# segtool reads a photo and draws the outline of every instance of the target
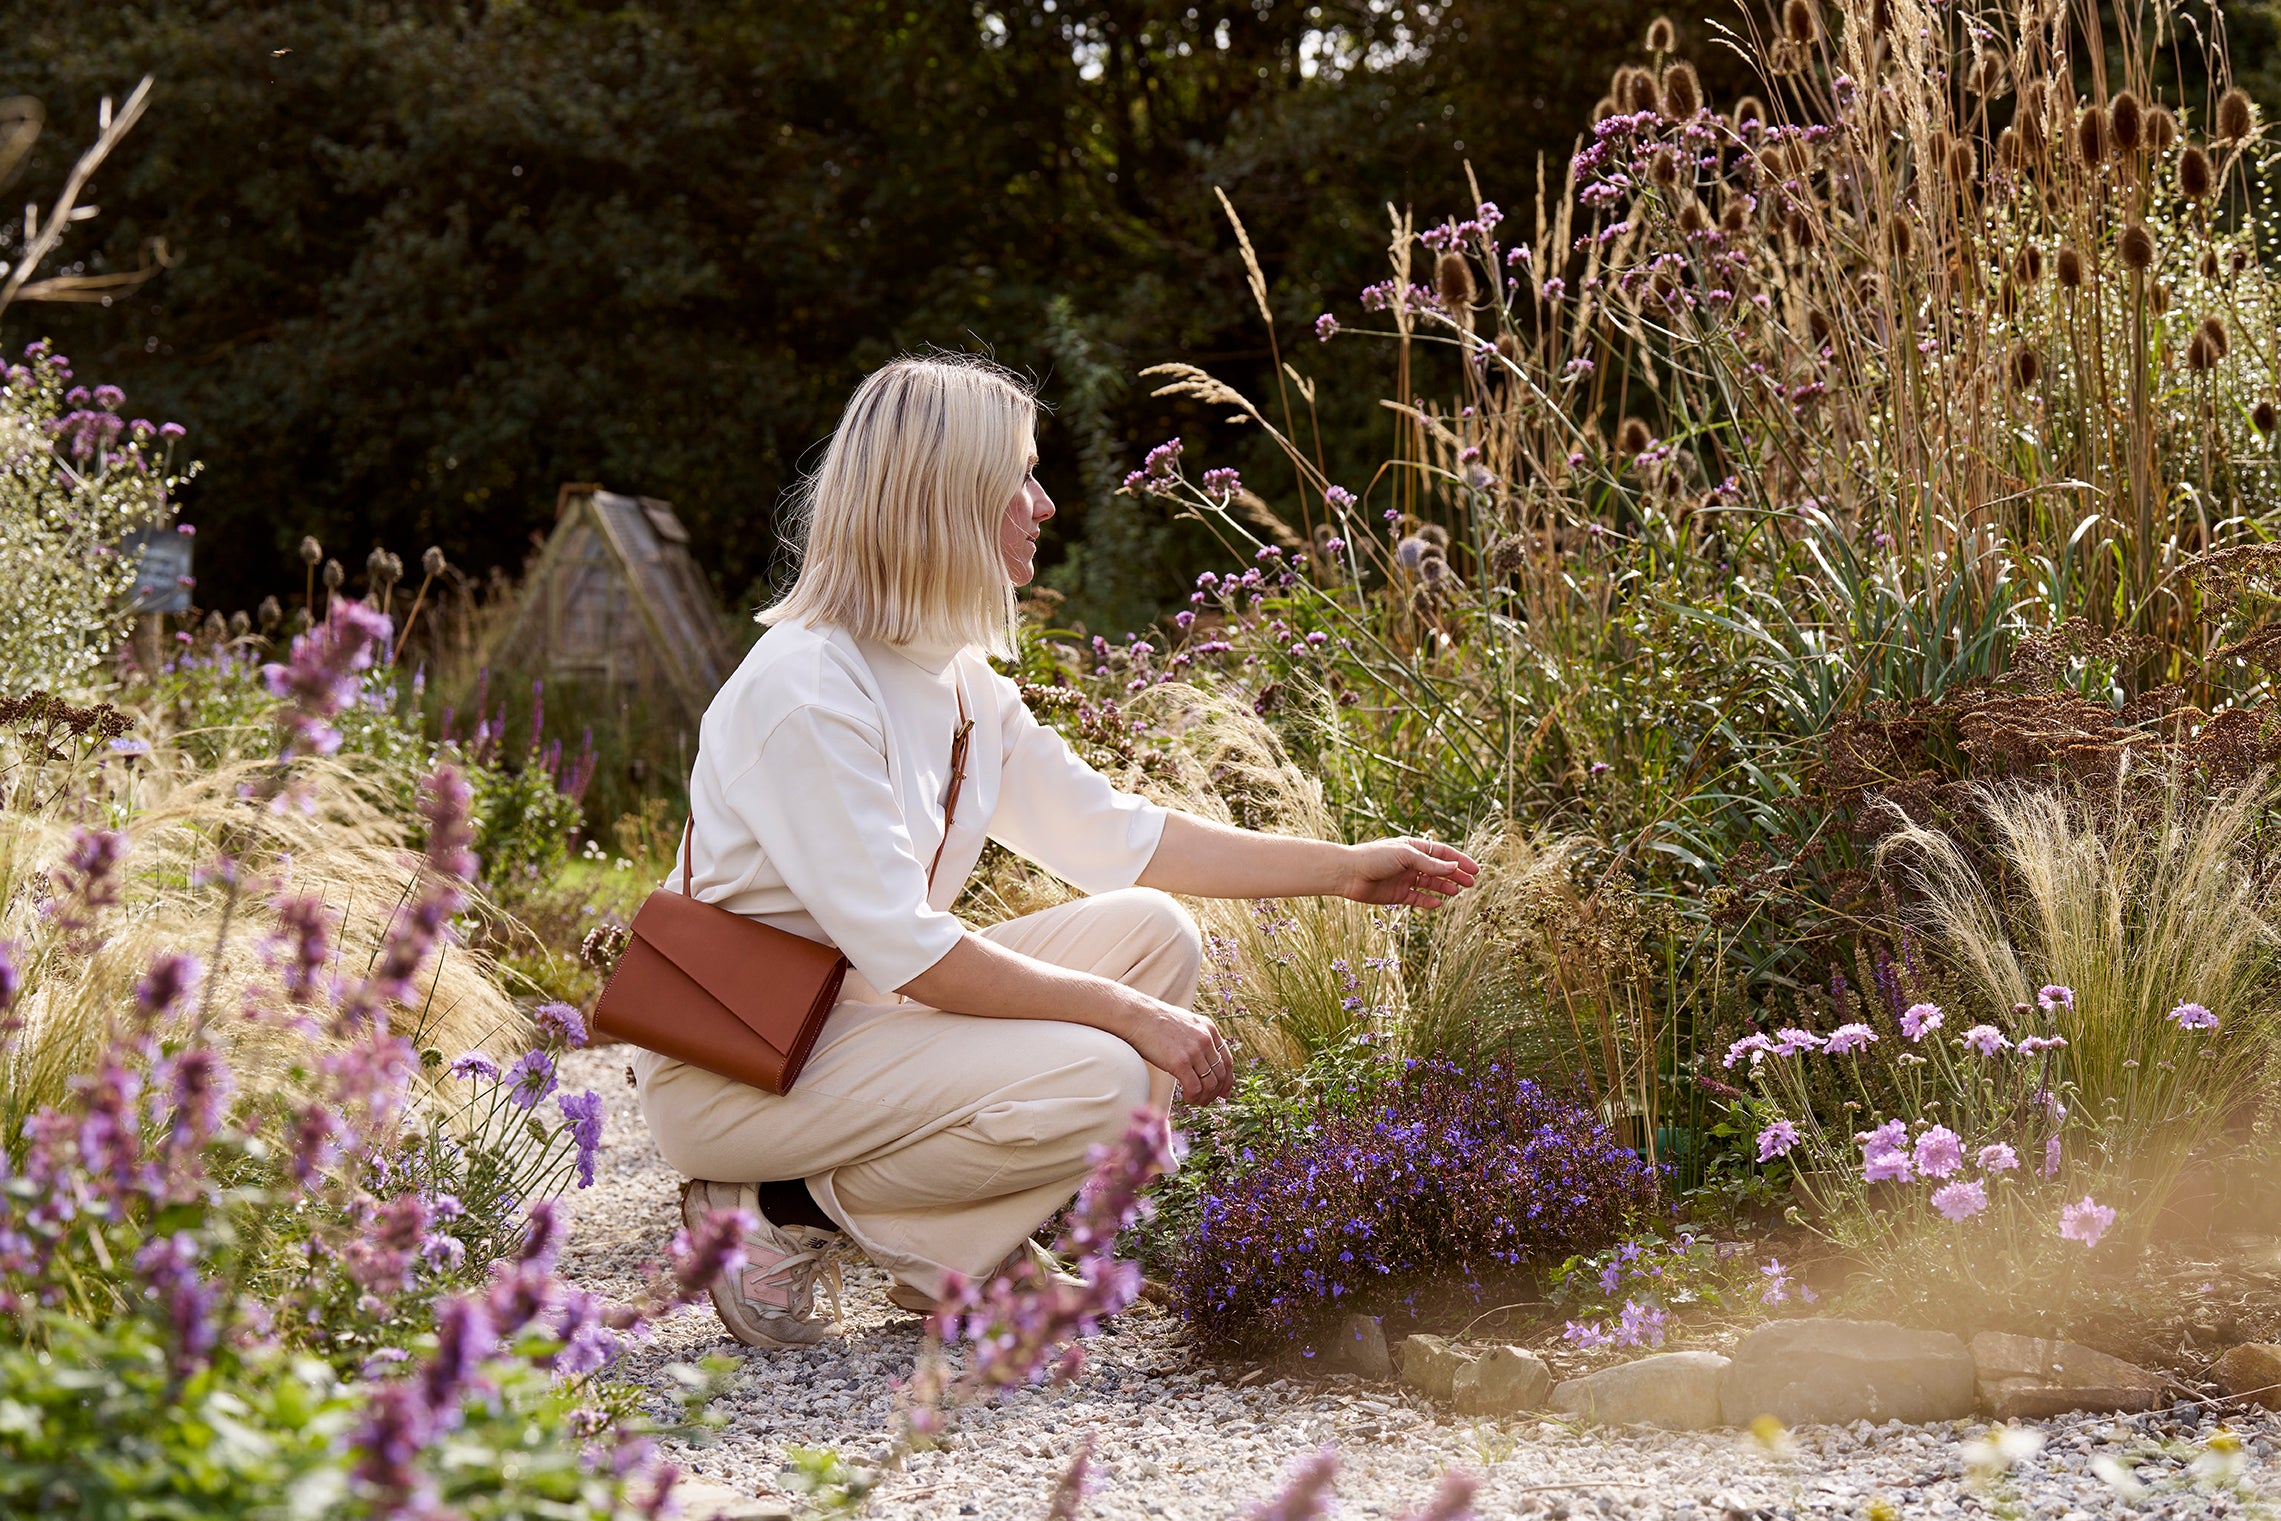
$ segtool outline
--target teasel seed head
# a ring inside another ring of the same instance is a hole
[[[2231,273],[2237,276],[2243,273],[2250,263],[2249,251],[2237,245],[2229,251],[2227,258],[2227,266]]]
[[[1998,164],[2006,168],[2018,169],[2024,163],[2020,133],[2015,126],[2005,126],[1998,135],[1996,157]]]
[[[2121,154],[2135,153],[2144,141],[2145,118],[2143,109],[2136,95],[2127,88],[2116,93],[2108,107],[2108,118],[2115,149]]]
[[[1676,49],[1676,32],[1674,24],[1668,17],[1658,16],[1651,20],[1646,33],[1645,44],[1647,52],[1667,55]]]
[[[2186,363],[2189,369],[2196,372],[2205,372],[2211,369],[2216,361],[2216,356],[2205,335],[2197,331],[2186,347]]]
[[[1950,134],[1944,129],[1933,129],[1927,141],[1926,164],[1929,171],[1936,172],[1945,167],[1949,154],[1951,139]]]
[[[365,568],[368,583],[376,585],[390,581],[389,568],[390,555],[384,550],[375,548],[368,556]]]
[[[1463,254],[1448,250],[1441,255],[1436,266],[1436,289],[1443,306],[1454,313],[1468,310],[1476,297],[1476,287],[1469,263]]]
[[[1648,176],[1652,183],[1665,190],[1675,188],[1679,178],[1677,153],[1671,147],[1658,147],[1650,156],[1648,167]]]
[[[2146,135],[2149,143],[2155,152],[2165,152],[2178,141],[2179,129],[2177,119],[2168,106],[2157,104],[2148,109]]]
[[[313,536],[305,536],[301,542],[298,553],[302,563],[308,566],[315,566],[323,560],[324,554],[319,541]]]
[[[1625,109],[1629,109],[1632,96],[1634,78],[1644,72],[1636,65],[1626,63],[1618,66],[1612,75],[1608,93]]]
[[[2201,275],[2206,279],[2216,279],[2220,272],[2220,265],[2214,250],[2205,250],[2201,257],[2198,267]]]
[[[2166,312],[2170,302],[2170,289],[2165,282],[2156,281],[2148,292],[2149,309],[2158,316]]]
[[[2199,328],[2199,333],[2210,346],[2216,358],[2226,358],[2230,351],[2230,342],[2228,332],[2221,318],[2214,314],[2205,318]]]
[[[2143,224],[2133,222],[2125,228],[2118,241],[2118,252],[2124,265],[2134,271],[2143,271],[2152,265],[2156,256],[2156,244],[2151,234]]]
[[[2015,346],[2010,358],[2010,373],[2014,386],[2021,390],[2032,390],[2040,377],[2040,359],[2035,349],[2023,341]]]
[[[1993,51],[1981,54],[1970,71],[1969,83],[1974,92],[1984,98],[2001,96],[2009,79],[2003,61]]]
[[[2251,136],[2254,130],[2253,112],[2249,96],[2238,87],[2230,88],[2220,97],[2215,114],[2215,136],[2220,142],[2238,142]]]
[[[2259,401],[2252,410],[2252,424],[2261,434],[2272,434],[2281,424],[2281,409],[2277,409],[2275,403],[2269,399]]]
[[[1611,96],[1603,96],[1592,106],[1591,121],[1596,124],[1619,113],[1620,108],[1615,98]]]
[[[2071,246],[2061,246],[2055,258],[2055,275],[2061,286],[2072,290],[2080,287],[2083,283],[2084,271],[2081,253]]]
[[[2204,150],[2197,145],[2189,145],[2180,153],[2176,175],[2179,192],[2188,199],[2197,202],[2206,199],[2212,192],[2214,175],[2210,161]]]
[[[1659,90],[1655,76],[1646,70],[1634,68],[1623,96],[1629,110],[1635,114],[1658,111],[1660,107]]]
[[[2085,108],[2078,119],[2076,127],[2076,144],[2078,159],[2085,168],[2097,170],[2107,157],[2109,140],[2109,126],[2105,109],[2094,102]]]
[[[251,617],[241,609],[231,614],[227,624],[229,635],[234,639],[242,639],[250,633],[252,626]]]
[[[1626,416],[1620,424],[1617,441],[1617,452],[1628,459],[1646,451],[1652,445],[1652,436],[1646,423],[1636,416]]]
[[[1708,230],[1712,224],[1708,211],[1699,200],[1690,198],[1682,207],[1678,219],[1682,232],[1689,234],[1699,234]]]
[[[2018,309],[2018,292],[2016,284],[2012,276],[2006,274],[1998,289],[1998,308],[2001,315],[2008,319],[2014,316]]]
[[[338,559],[328,559],[324,564],[321,574],[321,581],[328,591],[337,591],[345,579],[345,573]]]
[[[1738,136],[1754,138],[1763,133],[1766,123],[1766,109],[1763,102],[1754,95],[1744,95],[1736,101],[1731,120],[1732,128]]]
[[[1818,11],[1812,0],[1786,0],[1783,11],[1783,29],[1787,38],[1800,47],[1810,46],[1819,40],[1821,33]]]
[[[1889,238],[1893,254],[1900,261],[1907,261],[1910,257],[1913,245],[1913,235],[1912,224],[1903,216],[1892,223],[1889,232]]]
[[[1978,171],[1976,152],[1969,141],[1959,140],[1952,145],[1949,151],[1948,168],[1952,180],[1960,192],[1969,193],[1973,190]]]
[[[1666,68],[1662,81],[1662,108],[1664,116],[1676,120],[1690,120],[1700,112],[1704,105],[1701,83],[1692,63],[1677,59]]]
[[[1817,239],[1812,221],[1801,211],[1793,210],[1785,223],[1790,241],[1801,251],[1809,250],[1816,245]]]
[[[1748,227],[1749,210],[1745,199],[1740,195],[1730,195],[1722,206],[1719,221],[1721,230],[1731,235],[1743,233]]]
[[[2043,271],[2043,255],[2039,245],[2029,242],[2022,247],[2015,261],[2015,273],[2022,284],[2031,287],[2040,281]]]

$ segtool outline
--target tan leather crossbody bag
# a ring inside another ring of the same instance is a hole
[[[691,886],[692,821],[686,828],[681,855],[683,887],[657,889],[648,896],[630,928],[629,939],[594,1009],[593,1025],[603,1034],[776,1094],[788,1093],[797,1080],[839,995],[850,962],[836,949],[693,897]],[[971,723],[960,691],[960,723],[954,734],[941,840],[926,877],[931,894],[963,783]]]

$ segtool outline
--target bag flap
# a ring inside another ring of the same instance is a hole
[[[671,889],[652,892],[637,914],[630,933],[665,957],[778,1052],[790,1052],[798,1041],[802,1025],[829,983],[834,983],[843,960],[836,948],[789,933]]]

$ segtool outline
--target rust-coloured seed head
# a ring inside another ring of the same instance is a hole
[[[1786,0],[1783,11],[1783,26],[1786,37],[1800,47],[1809,46],[1820,39],[1820,24],[1818,11],[1811,0]]]
[[[2125,266],[2134,271],[2143,271],[2151,266],[2156,256],[2156,246],[2152,235],[2143,224],[2133,223],[2125,228],[2118,241],[2118,252]]]
[[[2219,141],[2235,142],[2248,138],[2254,130],[2252,106],[2249,96],[2239,87],[2230,88],[2220,97],[2215,114],[2215,135]]]
[[[1648,167],[1648,178],[1660,188],[1668,190],[1676,186],[1679,178],[1677,153],[1669,147],[1659,147],[1650,156]]]
[[[1443,305],[1453,312],[1469,308],[1475,298],[1476,288],[1469,263],[1463,255],[1454,251],[1441,254],[1436,266],[1436,291]]]
[[[2116,93],[2108,107],[2108,122],[2115,149],[2120,153],[2132,153],[2138,150],[2144,139],[2145,113],[2136,95],[2127,88]]]
[[[2252,410],[2252,423],[2260,433],[2271,434],[2281,425],[2281,409],[2277,409],[2274,402],[2270,400],[2260,400]]]
[[[1662,109],[1664,115],[1675,120],[1690,120],[1699,113],[1704,104],[1701,83],[1694,67],[1684,60],[1677,60],[1667,67],[1662,78]]]
[[[2189,369],[2196,372],[2206,372],[2214,366],[2216,357],[2205,336],[2198,331],[2186,346],[2186,362]]]
[[[2039,245],[2031,242],[2023,246],[2015,261],[2015,272],[2022,284],[2032,286],[2040,281],[2043,270],[2043,256]]]
[[[2179,129],[2176,117],[2167,106],[2156,104],[2147,110],[2146,138],[2154,151],[2163,153],[2176,143],[2179,135]]]
[[[1676,32],[1674,24],[1668,17],[1659,16],[1651,20],[1646,33],[1645,46],[1650,53],[1667,54],[1676,49]]]
[[[2079,288],[2083,282],[2084,270],[2081,254],[2072,246],[2063,246],[2057,253],[2055,261],[2055,273],[2060,284],[2067,289]]]
[[[320,543],[314,536],[305,536],[299,547],[299,557],[305,565],[314,566],[323,560],[324,556]]]
[[[2105,109],[2095,103],[2084,109],[2076,124],[2076,148],[2079,161],[2086,168],[2097,169],[2108,156],[2109,126]]]
[[[1655,76],[1646,70],[1634,68],[1622,97],[1630,111],[1635,114],[1658,111],[1660,107],[1659,91]]]
[[[1763,102],[1755,95],[1744,95],[1736,101],[1731,120],[1732,127],[1738,135],[1751,136],[1763,131],[1766,123],[1766,110]]]
[[[1635,456],[1647,450],[1652,445],[1652,436],[1646,423],[1636,416],[1626,416],[1620,425],[1617,442],[1618,453],[1626,457]]]
[[[2189,145],[2180,153],[2176,175],[2179,192],[2188,199],[2197,202],[2206,199],[2213,189],[2214,177],[2210,161],[2204,150],[2197,145]]]
[[[2199,328],[2199,333],[2209,345],[2216,357],[2222,359],[2230,353],[2230,342],[2228,332],[2221,318],[2214,314],[2205,318]]]
[[[2040,359],[2034,348],[2023,341],[2015,347],[2010,358],[2010,369],[2013,382],[2018,389],[2027,390],[2034,388],[2040,376]]]
[[[1711,219],[1707,210],[1700,201],[1691,198],[1682,206],[1678,220],[1682,231],[1688,234],[1699,234],[1707,231],[1711,224]]]

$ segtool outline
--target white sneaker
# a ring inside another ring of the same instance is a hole
[[[776,1226],[759,1209],[755,1185],[691,1180],[682,1187],[681,1206],[685,1226],[694,1234],[714,1211],[742,1208],[758,1223],[741,1240],[747,1263],[736,1275],[722,1274],[708,1288],[722,1325],[741,1343],[754,1347],[784,1349],[816,1345],[826,1339],[840,1314],[840,1273],[832,1253],[833,1233],[808,1228]],[[817,1318],[813,1295],[821,1275],[831,1307],[830,1321]]]

